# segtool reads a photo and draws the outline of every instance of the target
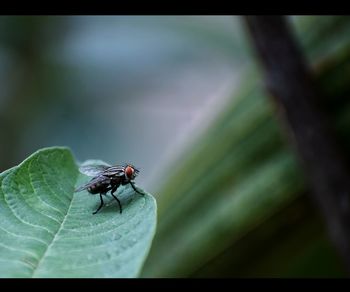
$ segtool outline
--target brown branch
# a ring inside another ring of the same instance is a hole
[[[289,128],[307,177],[309,180],[313,196],[324,216],[330,236],[344,261],[350,274],[350,203],[349,199],[350,189],[350,176],[344,157],[341,153],[333,133],[326,122],[326,116],[316,107],[316,101],[319,95],[312,80],[312,75],[307,65],[284,17],[280,16],[245,16],[245,21],[258,57],[261,63],[266,83],[269,91],[282,111],[282,118]]]

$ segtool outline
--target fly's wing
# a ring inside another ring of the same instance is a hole
[[[126,169],[122,166],[116,165],[118,166],[113,166],[109,167],[106,169],[101,173],[103,176],[110,177],[123,177],[125,174],[124,170]]]
[[[124,167],[119,165],[115,166],[101,165],[84,165],[79,168],[80,172],[86,175],[94,177],[89,181],[89,182],[84,185],[81,186],[75,190],[75,192],[79,192],[89,188],[97,183],[110,183],[111,178],[122,177],[124,176]]]
[[[73,192],[78,192],[82,191],[86,189],[92,185],[91,183],[87,183],[87,184],[81,186],[74,190],[76,191]]]
[[[80,172],[88,176],[93,177],[97,176],[101,174],[109,168],[110,168],[110,166],[104,165],[84,165],[79,168],[79,170]]]
[[[93,178],[87,183],[81,186],[76,189],[75,188],[75,192],[79,192],[85,190],[94,185],[98,183],[101,184],[102,182],[102,184],[106,183],[110,183],[110,179],[108,177],[102,176],[98,176],[94,178]]]

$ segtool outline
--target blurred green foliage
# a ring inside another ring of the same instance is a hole
[[[0,84],[2,89],[0,93],[0,135],[6,138],[5,142],[0,144],[0,171],[17,164],[38,149],[55,145],[69,146],[80,161],[93,158],[113,163],[131,162],[143,170],[138,181],[151,192],[154,185],[150,179],[161,166],[163,160],[171,156],[171,149],[179,136],[186,135],[193,121],[197,119],[208,102],[222,99],[222,90],[238,81],[238,76],[247,63],[247,55],[243,44],[240,40],[243,33],[237,24],[238,17],[222,16],[0,16]]]
[[[239,91],[234,93],[225,110],[203,135],[183,152],[173,165],[169,165],[169,177],[158,191],[159,225],[153,245],[143,273],[144,277],[338,277],[345,275],[341,261],[327,236],[323,220],[308,195],[309,190],[305,182],[303,173],[287,135],[286,128],[278,121],[278,110],[270,97],[266,95],[257,67],[252,67]],[[349,79],[350,43],[350,18],[345,16],[307,16],[291,18],[291,23],[307,59],[313,67],[319,85],[325,97],[318,101],[321,108],[329,113],[331,127],[335,127],[342,146],[348,150],[350,146],[349,133],[350,125]]]

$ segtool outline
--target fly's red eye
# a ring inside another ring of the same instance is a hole
[[[128,166],[125,168],[125,173],[128,178],[131,178],[132,177],[134,173],[134,169],[132,167]]]

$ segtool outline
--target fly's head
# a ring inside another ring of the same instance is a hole
[[[134,180],[137,175],[138,175],[139,171],[138,169],[137,169],[132,165],[129,164],[125,166],[125,171],[124,169],[125,177],[128,180]]]

